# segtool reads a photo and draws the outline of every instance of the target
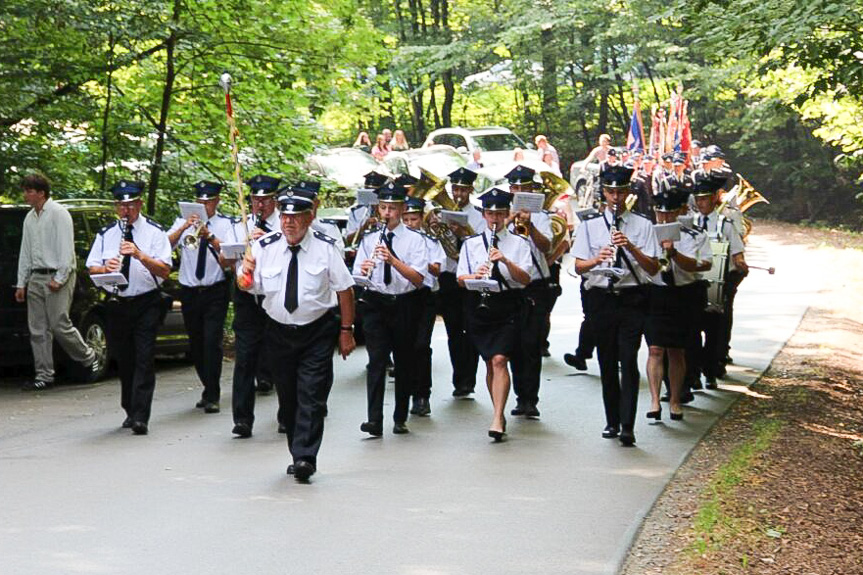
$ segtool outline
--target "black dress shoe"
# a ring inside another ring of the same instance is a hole
[[[673,420],[678,421],[683,420],[683,412],[676,413],[673,411],[671,411],[670,416],[671,420]]]
[[[544,348],[542,351],[542,357],[551,357],[551,354],[549,349],[548,348]]]
[[[205,408],[208,402],[204,399],[202,397],[195,405],[196,408],[201,409]]]
[[[717,383],[715,378],[708,378],[705,384],[706,389],[711,390],[716,390],[718,387]]]
[[[690,392],[691,393],[686,393],[682,394],[680,401],[681,404],[688,404],[695,400],[695,395]]]
[[[361,431],[369,434],[375,437],[381,437],[383,434],[383,428],[382,423],[368,422],[363,422],[360,427]]]
[[[588,368],[586,363],[586,359],[580,356],[580,355],[568,353],[564,355],[564,362],[569,365],[581,371],[586,371]]]
[[[294,464],[290,464],[287,468],[286,473],[288,475],[294,475],[295,473],[295,468]]]
[[[650,411],[645,414],[648,419],[653,419],[657,421],[661,421],[661,416],[662,410],[661,408],[658,410],[654,411]]]
[[[394,422],[393,433],[396,434],[406,434],[410,433],[409,429],[404,422]]]
[[[491,428],[488,432],[488,436],[493,439],[495,443],[502,442],[506,436],[505,432],[503,431],[491,430]]]
[[[720,364],[720,365],[717,369],[717,376],[720,378],[724,378],[727,374],[727,370],[724,364]]]
[[[620,433],[620,429],[618,425],[607,425],[604,429],[602,433],[602,437],[609,439],[618,437],[619,433]]]
[[[204,408],[204,412],[208,414],[220,413],[220,404],[212,402],[207,402]]]
[[[429,416],[431,412],[430,409],[429,399],[422,397],[415,399],[413,403],[413,408],[410,413],[421,416]]]
[[[535,404],[527,404],[524,409],[524,416],[530,418],[540,418],[540,412]]]
[[[132,426],[133,422],[131,418],[132,417],[127,416],[124,420],[121,426],[124,429],[130,429]]]
[[[266,395],[272,392],[273,388],[273,384],[268,381],[263,380],[257,382],[256,388],[256,392],[262,395]]]
[[[466,397],[474,393],[473,389],[459,388],[453,389],[452,395],[453,397],[462,398]]]
[[[241,422],[235,424],[232,431],[233,434],[241,438],[246,438],[251,437],[252,433],[252,427],[247,423]]]
[[[526,410],[526,405],[521,402],[517,402],[516,406],[511,411],[511,415],[516,416],[520,416],[525,414]]]
[[[287,429],[285,425],[279,422],[277,432],[280,434],[285,434],[287,433]]]
[[[300,460],[294,463],[294,472],[293,474],[296,480],[300,482],[305,482],[316,472],[315,466],[309,462],[304,460]]]
[[[144,422],[136,421],[131,424],[131,428],[134,435],[148,435],[148,424]]]
[[[670,398],[668,394],[666,393],[660,397],[660,401],[663,402],[669,402]]]
[[[688,385],[689,389],[694,390],[699,390],[703,389],[703,386],[701,381],[700,378],[694,381]],[[685,384],[683,388],[687,387]]]
[[[619,436],[619,439],[622,445],[628,447],[635,445],[635,438],[633,430],[622,430]]]

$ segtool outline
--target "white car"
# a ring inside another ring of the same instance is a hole
[[[462,128],[454,127],[435,130],[428,135],[423,147],[435,145],[446,145],[452,147],[468,161],[472,160],[473,151],[478,148],[482,151],[481,161],[485,167],[513,161],[515,148],[522,148],[525,160],[533,160],[542,161],[539,152],[534,149],[532,144],[526,143],[510,130],[502,127],[470,128]]]

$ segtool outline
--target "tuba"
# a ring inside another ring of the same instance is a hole
[[[545,171],[540,173],[543,182],[541,191],[545,196],[545,200],[543,205],[543,209],[552,213],[551,218],[552,235],[550,248],[548,254],[555,254],[562,242],[566,241],[568,230],[568,222],[564,217],[557,213],[552,212],[554,205],[562,196],[567,195],[573,196],[574,191],[570,184],[564,179],[549,171]]]
[[[771,203],[762,195],[746,180],[738,173],[737,176],[739,180],[736,188],[736,200],[738,209],[743,213],[757,203]]]
[[[459,239],[453,231],[444,223],[438,220],[434,209],[426,212],[423,219],[423,229],[431,236],[440,241],[442,247],[449,258],[457,260],[459,255]],[[427,202],[433,202],[445,210],[452,211],[459,211],[459,207],[446,191],[445,187],[446,181],[435,177],[429,173],[422,170],[436,181],[420,197]],[[469,227],[468,231],[469,235],[473,235],[473,231]],[[422,179],[418,185],[422,183]]]

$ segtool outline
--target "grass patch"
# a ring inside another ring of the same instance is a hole
[[[752,437],[733,451],[728,461],[718,469],[715,476],[705,491],[705,499],[694,520],[694,539],[690,546],[689,552],[701,555],[721,544],[738,531],[734,516],[725,512],[729,497],[737,486],[746,479],[758,454],[767,449],[783,425],[782,420],[762,418],[755,422],[752,429]]]

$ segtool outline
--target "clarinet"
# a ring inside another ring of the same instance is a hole
[[[262,210],[258,210],[256,213],[255,218],[255,227],[256,227],[264,231],[266,231],[265,227],[265,223],[263,219],[262,212]]]
[[[129,222],[127,217],[123,217],[120,221],[120,225],[122,229],[122,238],[121,242],[133,242],[132,227]],[[131,256],[127,254],[122,257],[121,271],[128,281],[130,273]],[[116,288],[115,289],[115,295],[116,293],[116,289],[123,290],[127,289],[128,285]]]
[[[376,245],[375,250],[380,246],[385,245],[386,235],[388,228],[388,219],[383,219],[382,223],[381,232],[379,236],[379,239]],[[366,276],[370,278],[377,266],[378,259],[376,255],[371,258],[373,262],[373,266]]]
[[[480,294],[480,303],[478,304],[477,309],[489,309],[488,300],[490,296],[488,289],[483,289]],[[492,233],[491,246],[493,248],[498,248],[497,224],[493,224],[491,229]],[[487,262],[489,267],[484,279],[488,279],[491,275],[491,266],[493,265],[490,260],[490,254]]]

